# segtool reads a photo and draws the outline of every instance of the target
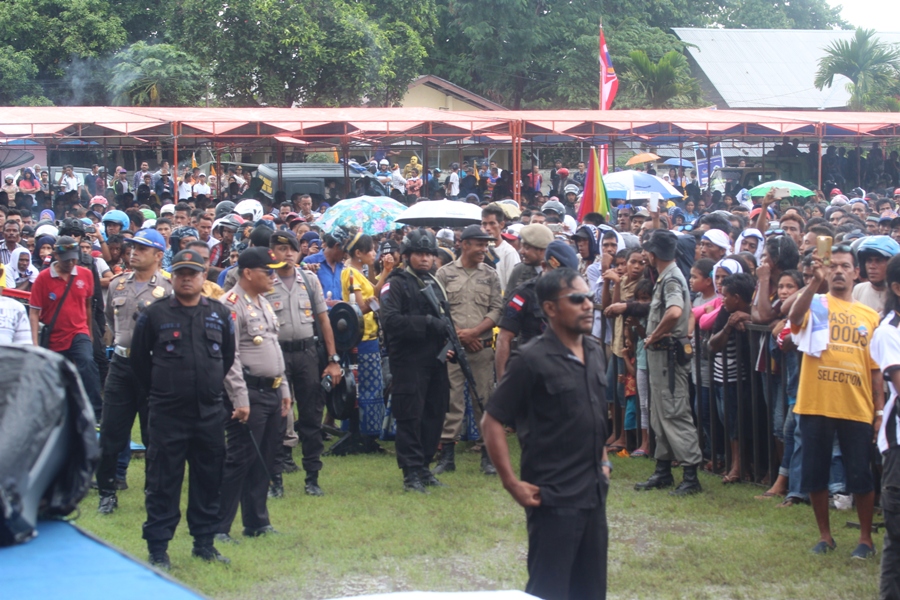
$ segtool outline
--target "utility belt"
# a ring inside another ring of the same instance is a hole
[[[281,377],[259,377],[244,373],[244,379],[249,390],[250,389],[263,390],[276,389],[280,388],[283,378]]]
[[[279,341],[279,344],[284,352],[303,352],[315,348],[318,342],[318,338],[314,336],[301,340]]]
[[[686,366],[690,364],[693,358],[693,348],[689,337],[681,337],[677,338],[671,337],[666,337],[658,342],[648,345],[647,349],[653,351],[664,351],[671,352],[672,357],[679,366]]]

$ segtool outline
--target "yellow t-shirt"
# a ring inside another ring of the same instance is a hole
[[[817,415],[868,423],[873,423],[874,411],[871,383],[871,372],[880,368],[871,358],[868,346],[879,323],[879,315],[869,307],[858,302],[845,302],[828,293],[829,343],[819,358],[804,353],[800,374],[798,393],[794,412],[803,415]],[[791,326],[795,334],[806,326],[811,315],[808,311],[801,326]]]
[[[354,287],[360,291],[364,301],[368,301],[368,299],[374,297],[374,287],[368,279],[359,271],[348,265],[341,271],[342,296],[348,303],[350,298],[349,283],[350,273],[353,272],[353,277]],[[370,311],[364,315],[364,328],[363,341],[369,341],[377,338],[378,328],[374,312]]]

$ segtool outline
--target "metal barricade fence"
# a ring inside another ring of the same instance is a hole
[[[726,358],[723,363],[721,384],[715,381],[715,361],[717,356],[726,352],[714,353],[708,350],[709,335],[696,327],[694,333],[695,353],[693,367],[696,373],[693,408],[698,437],[705,461],[711,461],[713,473],[724,474],[732,461],[732,448],[728,434],[732,420],[736,418],[737,442],[741,459],[740,472],[755,483],[774,482],[778,474],[779,464],[776,442],[776,427],[783,427],[783,418],[779,424],[774,421],[776,408],[780,408],[780,415],[787,415],[787,382],[784,353],[780,354],[778,374],[773,373],[773,359],[769,350],[772,336],[768,326],[745,324],[745,331],[736,333],[736,381],[731,382]],[[710,384],[704,403],[701,369],[707,369]],[[719,415],[716,385],[721,385],[725,415]],[[762,370],[756,370],[762,359]],[[735,410],[728,410],[733,403]],[[731,398],[733,390],[737,398]]]

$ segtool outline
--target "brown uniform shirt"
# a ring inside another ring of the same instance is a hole
[[[234,322],[235,342],[235,357],[234,362],[225,379],[225,388],[229,398],[235,408],[249,406],[248,391],[243,373],[245,366],[251,376],[267,378],[282,378],[280,388],[281,398],[290,398],[290,391],[285,375],[285,366],[281,348],[278,342],[279,325],[271,305],[261,294],[258,298],[258,305],[254,304],[239,283],[223,297],[223,304],[231,311]]]
[[[482,263],[474,269],[464,269],[460,258],[440,268],[436,274],[436,278],[445,289],[450,306],[453,322],[457,329],[470,329],[476,327],[487,317],[495,324],[499,322],[503,305],[500,281],[497,271]]]
[[[108,288],[105,311],[107,321],[111,330],[114,345],[130,349],[133,332],[139,313],[145,308],[157,300],[171,294],[173,290],[171,283],[165,275],[157,271],[148,282],[140,283],[134,279],[134,272],[120,274],[111,280]]]
[[[321,285],[316,275],[310,272],[306,272],[302,276],[298,267],[295,271],[292,285],[288,286],[280,276],[276,274],[274,288],[264,295],[272,306],[278,320],[280,341],[293,341],[307,339],[314,335],[314,322],[318,315],[327,312],[327,307]],[[307,281],[312,289],[307,289]]]

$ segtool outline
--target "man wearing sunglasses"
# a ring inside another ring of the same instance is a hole
[[[272,286],[274,270],[283,267],[268,247],[256,246],[244,250],[239,256],[237,267],[239,278],[237,285],[224,296],[224,304],[232,313],[236,346],[234,362],[225,379],[226,400],[225,407],[231,418],[226,425],[227,451],[222,482],[222,493],[217,540],[232,541],[228,535],[240,502],[245,536],[255,537],[274,532],[266,506],[270,474],[273,469],[276,455],[282,443],[286,426],[285,419],[291,407],[291,396],[285,373],[284,360],[278,338],[279,325],[272,306],[263,296]]]
[[[481,425],[487,448],[505,489],[526,511],[529,544],[527,593],[542,598],[604,598],[606,593],[608,532],[605,511],[612,465],[608,460],[606,448],[606,367],[601,346],[590,337],[593,321],[593,297],[586,283],[573,268],[558,268],[540,277],[535,287],[536,297],[549,323],[546,331],[521,347],[508,363],[508,368],[487,405]],[[516,477],[511,464],[504,424],[515,423],[521,447],[521,479]]]
[[[683,482],[670,494],[679,497],[702,491],[696,470],[702,460],[697,433],[692,417],[688,394],[689,364],[683,365],[677,358],[677,347],[687,335],[691,302],[687,284],[675,261],[677,235],[668,230],[654,230],[643,248],[645,259],[659,275],[654,288],[646,330],[650,333],[645,340],[654,408],[651,412],[651,427],[656,436],[656,470],[647,481],[634,485],[637,491],[667,488],[675,484],[670,465],[676,459],[684,468]]]

